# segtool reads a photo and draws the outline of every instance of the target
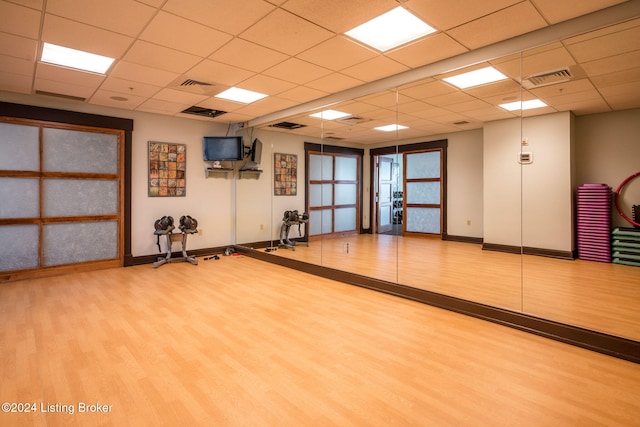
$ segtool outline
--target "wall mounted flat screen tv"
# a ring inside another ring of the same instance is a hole
[[[205,136],[203,139],[203,155],[205,161],[234,161],[243,160],[244,156],[244,146],[242,137],[238,136]]]

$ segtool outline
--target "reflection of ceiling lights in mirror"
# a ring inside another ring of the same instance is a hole
[[[243,103],[251,103],[266,97],[267,95],[249,90],[233,87],[215,95],[215,97]]]
[[[41,59],[43,62],[67,67],[85,71],[104,74],[109,68],[115,59],[103,56],[82,51],[64,47],[48,43],[44,43]]]
[[[383,52],[435,32],[436,30],[422,21],[402,7],[398,7],[394,9],[346,32],[345,34],[370,46]]]
[[[310,116],[327,120],[333,120],[348,116],[351,114],[334,110],[328,109],[330,110],[326,110],[316,113],[310,115]]]
[[[408,127],[402,125],[396,124],[391,124],[389,125],[381,126],[373,128],[376,130],[388,132],[399,130],[408,129]]]
[[[491,66],[475,70],[449,77],[444,78],[443,80],[461,89],[482,85],[506,79],[508,78],[506,76]]]
[[[539,108],[548,106],[544,102],[538,99],[532,99],[534,100],[522,101],[518,101],[504,104],[500,104],[499,107],[509,111],[521,110],[525,110]]]

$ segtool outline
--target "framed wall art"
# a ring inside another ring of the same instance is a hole
[[[274,195],[279,196],[293,196],[297,195],[297,155],[293,154],[274,153]]]
[[[148,197],[182,197],[186,195],[186,144],[169,143],[149,141],[148,146],[149,169],[148,172]]]

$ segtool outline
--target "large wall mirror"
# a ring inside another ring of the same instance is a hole
[[[434,292],[625,338],[640,342],[640,267],[579,258],[576,192],[581,185],[603,183],[613,188],[639,169],[638,112],[616,104],[616,91],[637,90],[639,62],[637,41],[638,19],[472,64],[457,70],[432,76],[287,117],[281,121],[295,126],[289,129],[269,125],[241,130],[249,138],[263,141],[262,176],[256,180],[237,180],[236,204],[238,209],[236,243],[253,245],[256,251],[270,250],[272,256],[285,257]],[[278,154],[296,155],[297,191],[290,195],[274,194],[274,184]],[[459,90],[443,79],[490,66],[506,77],[500,81]],[[288,237],[306,240],[294,248],[279,248],[285,211],[308,212],[311,222],[291,226]],[[640,200],[640,184],[627,188],[621,204],[629,212]],[[352,213],[354,192],[357,199],[357,224],[334,227]],[[327,109],[349,113],[347,118],[311,117]],[[611,208],[611,227],[632,227]],[[571,103],[575,96],[591,100],[579,110]],[[371,133],[371,128],[399,124],[389,132]],[[351,159],[349,149],[362,150],[361,163]],[[549,105],[526,110],[536,98]]]

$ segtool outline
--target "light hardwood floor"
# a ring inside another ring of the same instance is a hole
[[[243,256],[231,256],[198,264],[174,263],[155,269],[148,265],[8,283],[0,286],[0,401],[73,406],[75,413],[0,413],[0,426],[61,426],[431,426],[637,426],[640,419],[640,365],[407,300],[291,270]],[[110,405],[110,413],[78,413],[79,403]]]
[[[498,307],[626,338],[640,342],[640,267],[580,260],[566,260],[530,255],[521,256],[513,254],[483,250],[479,244],[445,241],[433,238],[362,234],[356,236],[312,242],[309,247],[299,246],[295,250],[279,249],[273,254],[334,268]]]

